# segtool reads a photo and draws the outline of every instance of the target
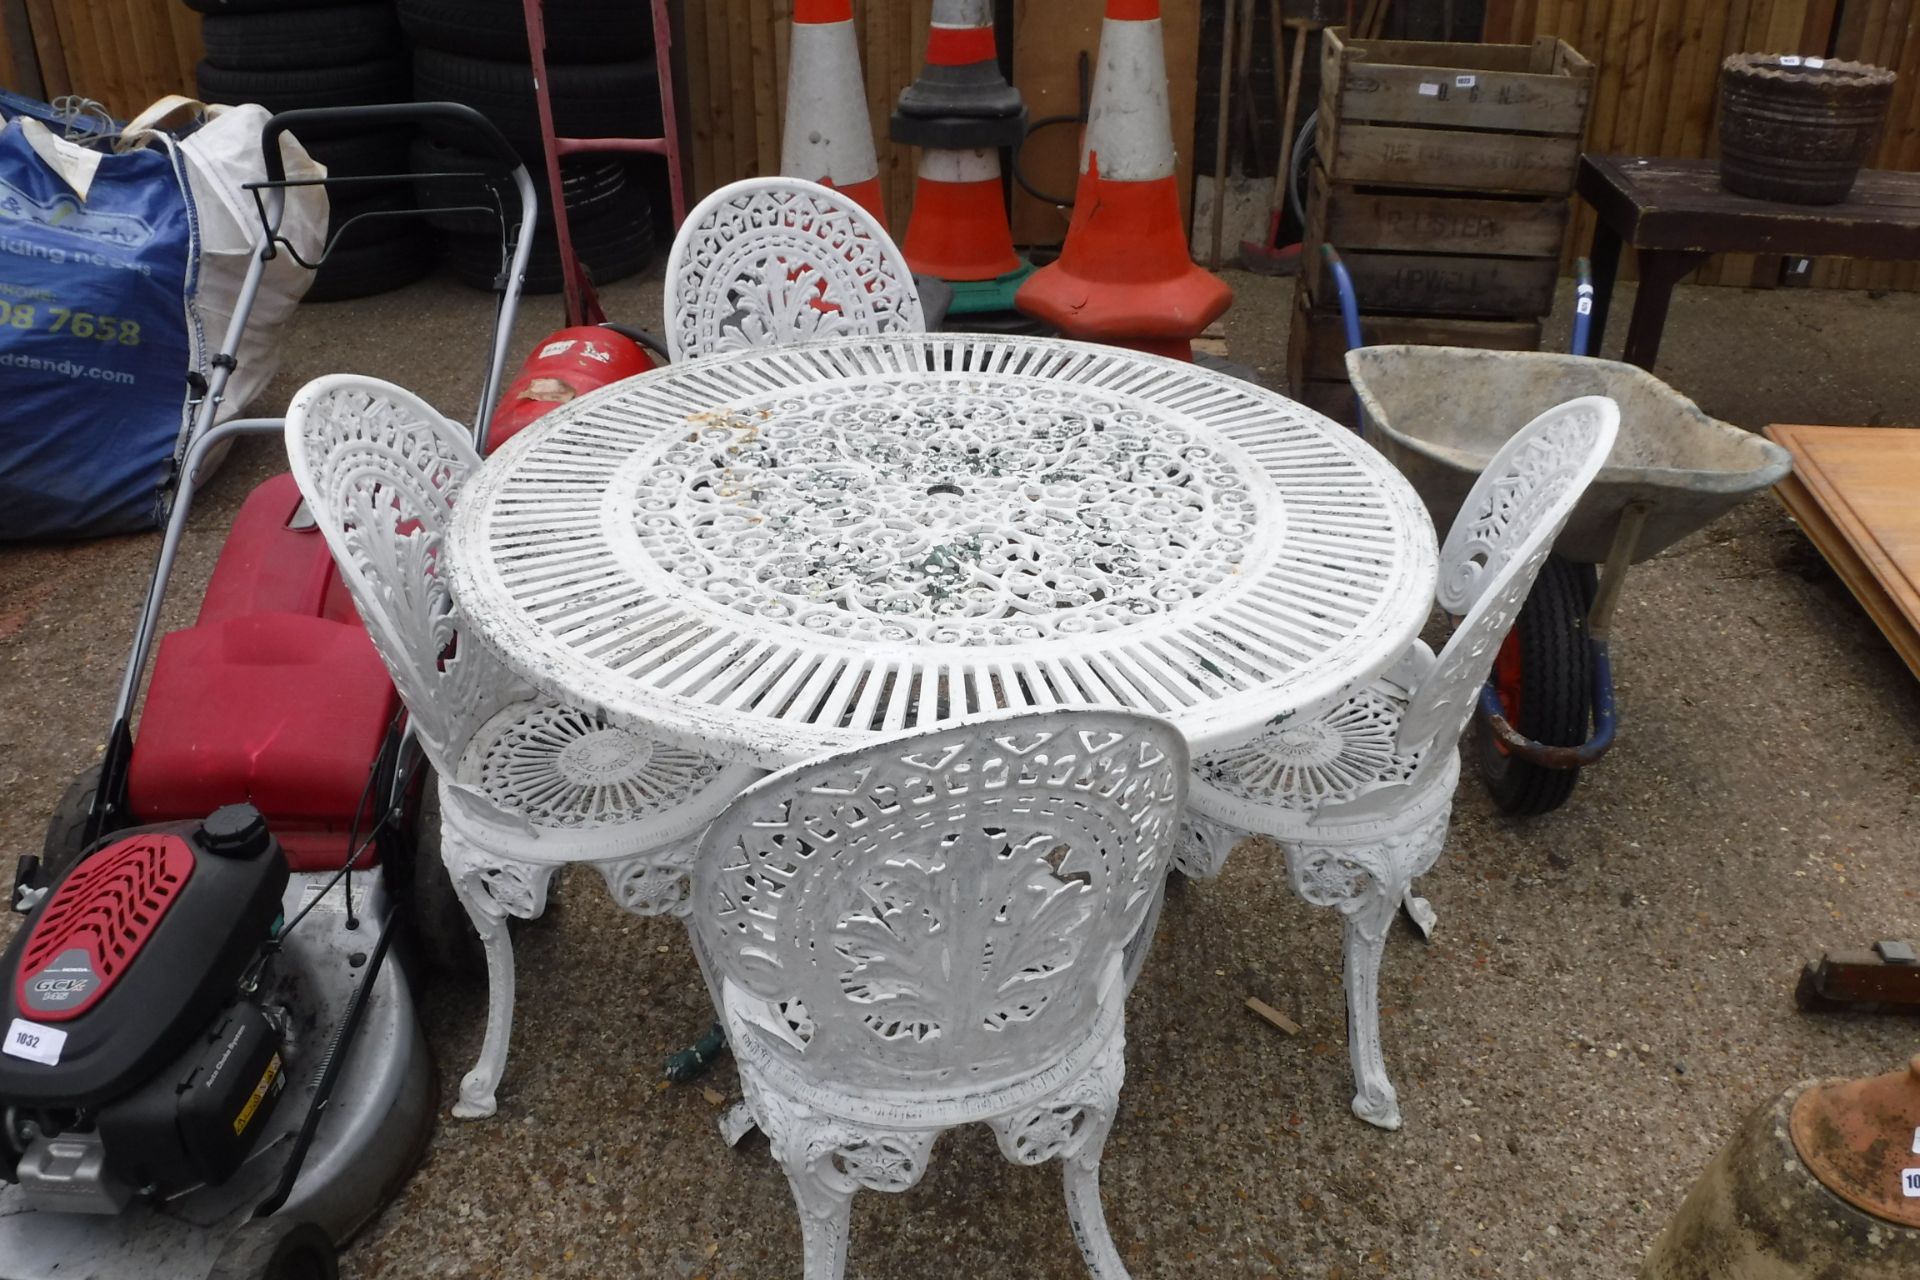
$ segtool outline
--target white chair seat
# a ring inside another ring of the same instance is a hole
[[[1303,823],[1326,806],[1347,804],[1378,788],[1406,783],[1415,773],[1431,744],[1423,743],[1409,752],[1396,749],[1395,737],[1411,696],[1406,688],[1382,679],[1317,717],[1276,728],[1251,741],[1196,759],[1192,803],[1212,814],[1237,807],[1232,802],[1260,806],[1269,820],[1279,811],[1297,813]],[[1210,804],[1199,800],[1203,789]]]
[[[1466,497],[1442,548],[1438,604],[1463,619],[1439,655],[1417,642],[1388,674],[1317,717],[1275,726],[1250,742],[1198,759],[1189,793],[1188,840],[1173,862],[1178,870],[1202,880],[1218,874],[1232,848],[1247,835],[1264,834],[1281,844],[1290,885],[1304,901],[1341,912],[1350,1063],[1357,1089],[1351,1106],[1358,1117],[1381,1128],[1398,1129],[1402,1118],[1379,1039],[1378,978],[1388,930],[1403,905],[1422,932],[1431,933],[1435,914],[1412,884],[1435,864],[1445,842],[1460,766],[1457,745],[1497,651],[1574,506],[1609,454],[1618,429],[1618,407],[1600,397],[1582,397],[1553,408],[1519,430],[1494,457]]]
[[[499,808],[537,828],[563,829],[571,833],[608,833],[629,844],[648,844],[650,833],[634,825],[655,822],[671,814],[676,824],[721,777],[726,767],[712,757],[610,726],[589,713],[545,700],[514,702],[477,728],[460,760],[457,780],[477,789]],[[731,784],[709,797],[705,819],[719,813],[739,790]]]

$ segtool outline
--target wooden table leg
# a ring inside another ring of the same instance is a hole
[[[1595,296],[1589,331],[1589,356],[1600,356],[1614,288],[1616,283],[1622,240],[1617,230],[1603,221],[1596,222],[1589,254]]]
[[[1651,373],[1657,356],[1673,288],[1683,276],[1710,256],[1705,252],[1640,250],[1638,255],[1640,277],[1622,359]]]

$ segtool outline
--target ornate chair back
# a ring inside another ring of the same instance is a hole
[[[715,191],[689,214],[674,241],[667,269],[664,303],[670,356],[674,362],[724,351],[784,344],[819,337],[925,331],[921,305],[908,263],[878,221],[848,197],[816,182],[783,177],[742,180]]]
[[[508,673],[476,643],[457,643],[463,618],[450,592],[443,559],[455,492],[481,464],[466,431],[411,393],[384,381],[353,375],[330,375],[308,383],[294,398],[286,416],[285,438],[293,475],[408,712],[410,726],[442,779],[453,780],[457,761],[472,733],[514,688]]]
[[[1605,463],[1618,433],[1619,407],[1609,398],[1587,395],[1548,409],[1510,438],[1490,462],[1469,493],[1441,547],[1437,599],[1448,612],[1466,615],[1414,692],[1396,735],[1396,750],[1409,751],[1431,741],[1450,747],[1465,727],[1498,650],[1523,605],[1540,570],[1580,497]],[[1429,750],[1423,768],[1443,753]]]
[[[1185,800],[1189,753],[1179,732],[1162,720],[1132,712],[1087,710],[982,718],[850,750],[773,774],[750,787],[706,832],[696,863],[692,926],[730,1014],[751,1028],[739,1051],[811,1087],[910,1101],[971,1096],[1026,1081],[1088,1041],[1103,1011],[1116,1015],[1123,994],[1121,950],[1147,917],[1167,870]]]

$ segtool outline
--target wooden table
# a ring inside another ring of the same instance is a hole
[[[1920,507],[1912,497],[1920,485],[1920,430],[1907,429],[1775,424],[1764,433],[1794,455],[1794,471],[1775,485],[1775,494],[1846,583],[1916,676],[1920,676]]]
[[[1810,206],[1757,200],[1726,191],[1720,186],[1716,160],[1583,155],[1576,188],[1598,215],[1591,251],[1596,296],[1592,324],[1592,350],[1598,351],[1605,327],[1622,244],[1633,245],[1638,255],[1640,280],[1626,339],[1624,360],[1651,371],[1658,350],[1673,288],[1683,276],[1717,252],[1920,260],[1920,173],[1863,170],[1848,201],[1836,205]]]

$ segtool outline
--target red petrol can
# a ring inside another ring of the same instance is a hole
[[[559,329],[537,345],[502,396],[490,424],[488,443],[490,451],[560,404],[614,382],[656,367],[643,347],[622,334],[601,326],[579,326]]]

